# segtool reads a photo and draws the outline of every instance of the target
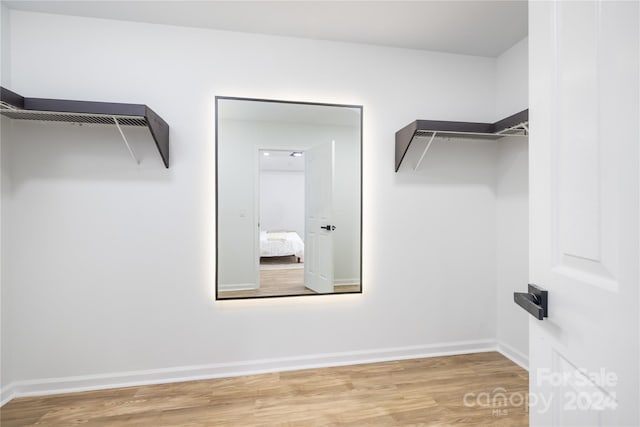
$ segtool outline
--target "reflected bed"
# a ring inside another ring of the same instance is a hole
[[[299,263],[304,260],[304,244],[298,233],[291,231],[260,231],[260,257],[269,257],[292,256],[297,257]]]

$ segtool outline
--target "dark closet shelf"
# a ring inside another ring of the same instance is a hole
[[[0,87],[0,114],[12,119],[89,124],[98,124],[116,126],[131,155],[137,160],[121,128],[127,126],[148,127],[165,166],[169,168],[169,125],[157,114],[147,106],[143,104],[112,103],[23,97],[3,87]]]
[[[455,138],[484,139],[494,140],[508,136],[528,136],[528,109],[527,109],[494,123],[485,123],[467,122],[420,120],[415,121],[396,132],[395,141],[395,171],[397,172],[412,142],[418,137],[426,137],[430,138],[418,163],[420,164],[435,137]]]

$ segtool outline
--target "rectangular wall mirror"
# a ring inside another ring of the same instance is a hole
[[[216,299],[242,299],[361,292],[362,156],[362,106],[267,100],[216,96],[216,258]]]

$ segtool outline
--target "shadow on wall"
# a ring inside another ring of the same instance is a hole
[[[501,139],[499,150],[499,160],[497,182],[498,191],[501,197],[509,197],[528,198],[528,139],[523,141],[521,138],[515,137]]]
[[[146,128],[134,127],[122,127],[124,132],[140,164],[136,164],[115,126],[99,125],[81,125],[62,123],[51,123],[10,120],[2,118],[2,147],[3,167],[10,180],[12,190],[16,190],[27,181],[40,180],[67,180],[90,181],[94,180],[117,181],[149,181],[166,182],[171,179],[171,174],[164,166],[151,135]]]
[[[458,185],[464,185],[495,186],[497,159],[498,142],[492,141],[461,139],[435,139],[431,145],[418,169],[414,170],[428,142],[428,138],[420,138],[413,142],[407,152],[395,178],[396,184],[401,186],[410,185],[423,185],[428,184],[445,186]],[[389,164],[389,169],[393,168],[393,164]]]

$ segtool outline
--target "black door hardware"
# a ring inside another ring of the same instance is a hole
[[[336,229],[336,227],[332,225],[325,225],[327,226],[322,226],[319,228],[327,230],[328,231],[332,231]]]
[[[539,320],[543,320],[543,318],[548,317],[548,291],[544,290],[533,284],[528,284],[528,293],[514,292],[514,302],[523,308]]]

